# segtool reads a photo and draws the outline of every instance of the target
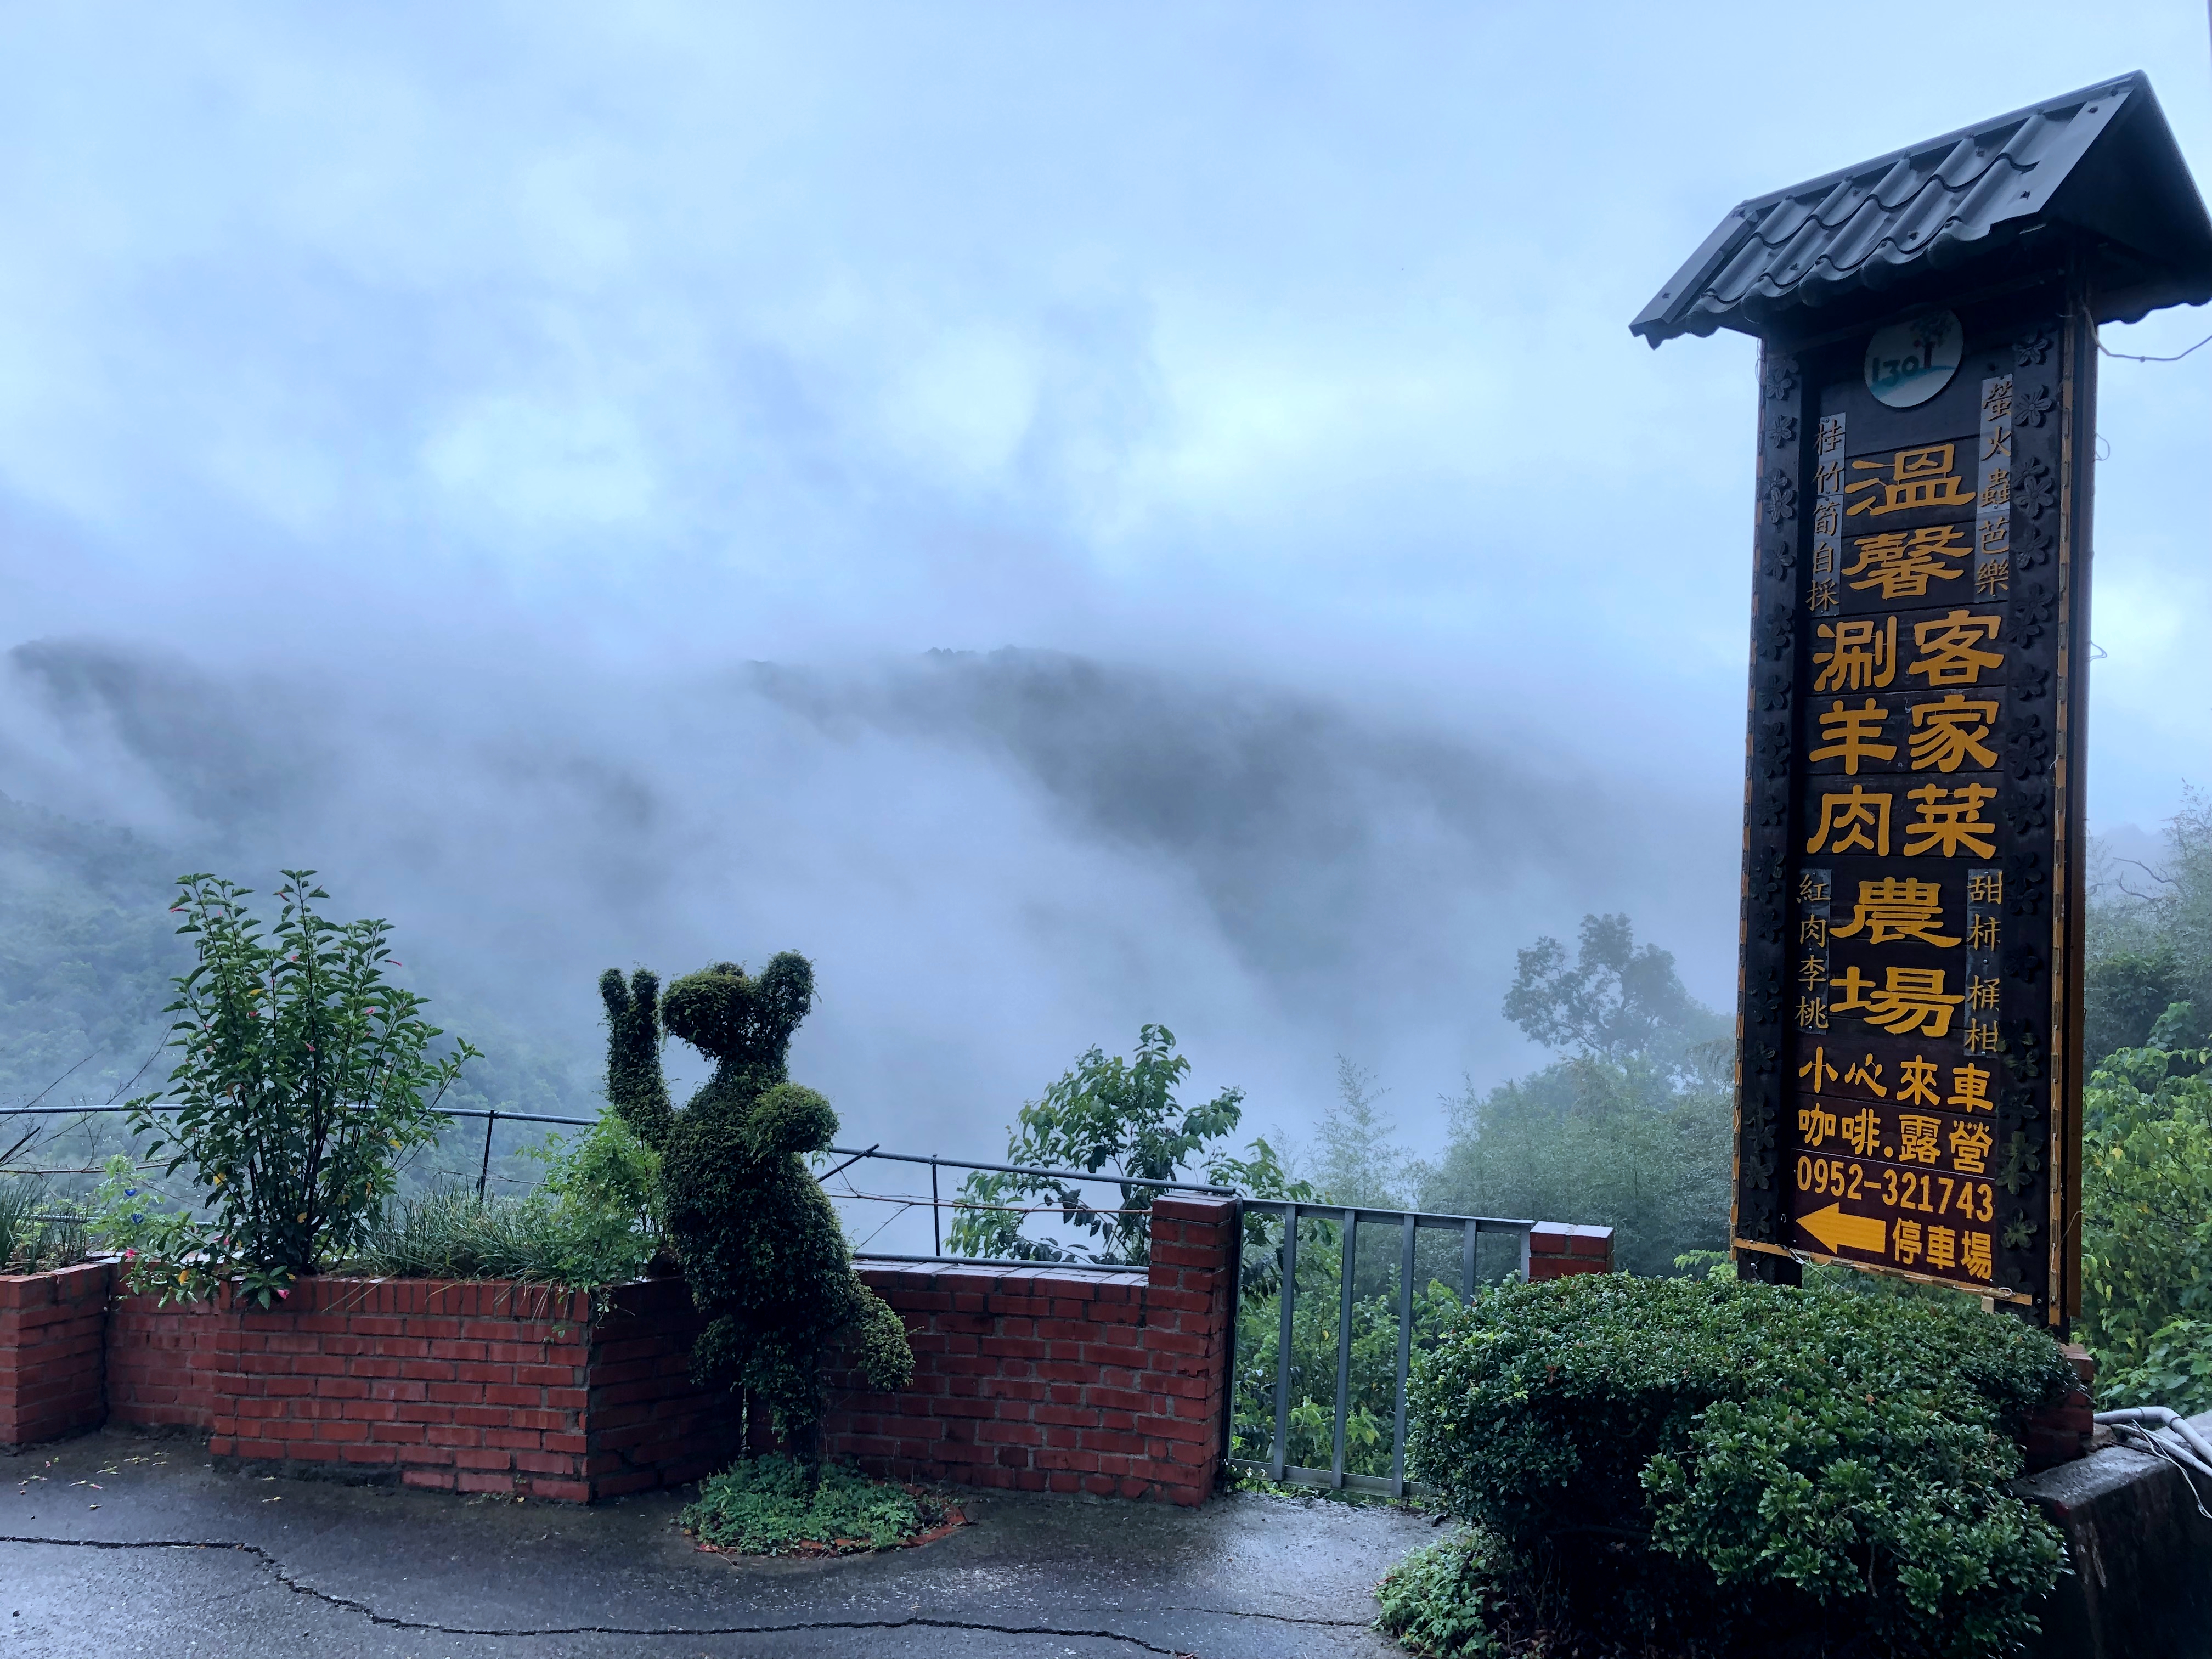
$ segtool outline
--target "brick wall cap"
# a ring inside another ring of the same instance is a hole
[[[1155,1198],[1151,1212],[1157,1218],[1217,1224],[1232,1218],[1239,1201],[1236,1197],[1178,1194]]]

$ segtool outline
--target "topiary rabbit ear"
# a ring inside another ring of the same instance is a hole
[[[814,973],[809,960],[795,951],[785,951],[772,958],[755,983],[763,1013],[781,1036],[787,1036],[811,1011],[814,991]]]
[[[630,994],[619,969],[611,968],[604,972],[599,980],[599,990],[611,1018],[619,1019],[628,1008]]]

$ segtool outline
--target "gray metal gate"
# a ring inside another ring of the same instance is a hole
[[[1462,1216],[1246,1198],[1244,1209],[1281,1217],[1272,1433],[1266,1458],[1236,1456],[1237,1395],[1242,1372],[1233,1346],[1241,1332],[1243,1305],[1232,1324],[1230,1394],[1224,1427],[1224,1451],[1231,1465],[1260,1472],[1276,1482],[1401,1497],[1406,1493],[1407,1386],[1414,1337],[1417,1243],[1424,1230],[1458,1234],[1457,1290],[1462,1300],[1472,1300],[1477,1289],[1479,1247],[1484,1234],[1518,1235],[1517,1273],[1524,1281],[1528,1274],[1531,1220]],[[1395,1279],[1395,1418],[1390,1468],[1387,1476],[1348,1471],[1346,1431],[1352,1409],[1354,1321],[1358,1274],[1358,1243],[1363,1227],[1392,1229],[1400,1239]],[[1340,1230],[1340,1267],[1335,1288],[1334,1379],[1330,1467],[1324,1470],[1288,1462],[1293,1408],[1295,1329],[1298,1302],[1299,1222],[1317,1221]]]

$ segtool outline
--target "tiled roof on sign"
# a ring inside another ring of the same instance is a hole
[[[1832,307],[1848,312],[1907,302],[1931,286],[1958,286],[1965,266],[2055,262],[2070,236],[2091,258],[2090,283],[2099,321],[2132,320],[2162,305],[2212,299],[2212,225],[2145,76],[2138,71],[1741,204],[1630,326],[1654,346],[1684,332],[1707,336],[1721,326],[1759,335],[1814,325],[1804,307]]]

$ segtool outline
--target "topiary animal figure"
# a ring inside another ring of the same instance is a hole
[[[726,962],[672,981],[654,1010],[655,978],[641,972],[626,990],[613,971],[601,980],[611,1024],[610,1103],[650,1141],[655,1121],[664,1121],[662,1174],[668,1236],[708,1324],[693,1346],[692,1376],[702,1386],[745,1389],[766,1404],[794,1454],[813,1461],[823,1406],[819,1370],[827,1348],[844,1333],[853,1334],[857,1364],[872,1387],[893,1390],[910,1382],[914,1362],[901,1320],[852,1270],[850,1253],[835,1212],[803,1157],[831,1145],[838,1121],[826,1098],[787,1079],[787,1044],[812,1004],[812,969],[805,958],[788,951],[776,955],[757,977]],[[716,1070],[681,1113],[671,1115],[656,1044],[659,1024],[716,1060]]]

